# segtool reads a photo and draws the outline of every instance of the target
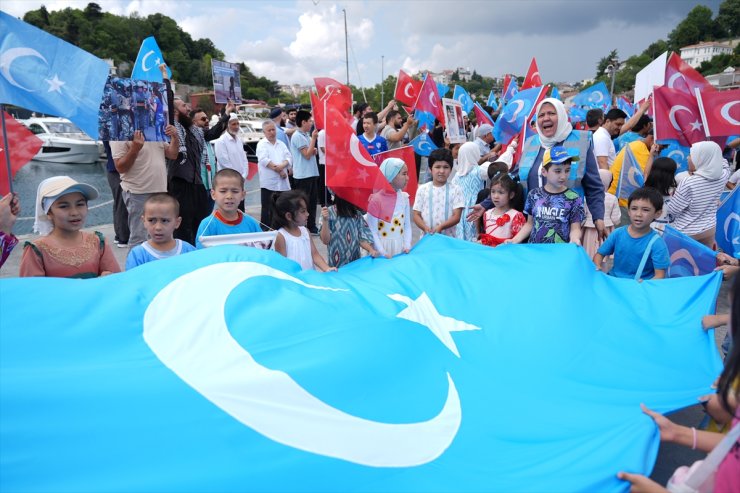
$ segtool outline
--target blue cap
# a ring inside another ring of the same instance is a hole
[[[566,148],[562,146],[555,146],[546,150],[543,156],[542,166],[545,166],[549,164],[561,164],[569,160],[574,162],[579,160],[579,156],[569,154]]]

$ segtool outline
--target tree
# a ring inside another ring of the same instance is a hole
[[[100,20],[103,16],[101,6],[96,3],[89,3],[84,10],[84,15],[87,20],[92,22]]]
[[[712,10],[708,7],[700,5],[693,8],[682,22],[669,34],[668,39],[669,46],[673,51],[680,52],[680,48],[689,45],[697,43],[702,41],[715,39],[717,26],[712,18]]]
[[[726,0],[720,5],[716,21],[717,24],[721,30],[723,36],[732,37],[740,36],[740,0]]]
[[[595,79],[599,79],[603,77],[605,73],[607,68],[612,62],[614,60],[618,59],[618,54],[617,49],[613,49],[607,56],[601,58],[597,64]]]

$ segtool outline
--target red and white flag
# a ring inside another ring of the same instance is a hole
[[[387,220],[392,217],[395,206],[397,194],[359,140],[352,127],[336,108],[327,106],[326,115],[326,185],[338,196],[376,217]]]
[[[537,64],[536,59],[533,57],[527,74],[522,85],[521,90],[523,90],[534,87],[539,87],[543,85],[542,81]]]
[[[654,88],[653,111],[656,140],[664,140],[668,139],[677,140],[684,146],[689,146],[696,142],[705,140],[704,126],[696,99],[693,95],[664,86]]]
[[[740,134],[740,89],[729,90],[725,91],[703,91],[696,88],[695,92],[705,131],[707,137],[731,136]]]
[[[347,117],[351,116],[352,112],[352,93],[349,87],[331,78],[325,77],[318,77],[313,79],[316,87],[318,99],[327,102],[327,106],[331,105]]]
[[[421,90],[422,82],[413,78],[402,70],[399,70],[399,75],[396,84],[394,95],[395,100],[408,105],[413,105],[416,101]]]
[[[406,146],[399,148],[390,150],[375,154],[373,159],[379,167],[386,158],[398,158],[403,160],[406,164],[408,171],[408,182],[403,191],[409,194],[410,205],[414,205],[415,196],[418,186],[418,178],[416,172],[416,164],[414,150],[413,146]]]
[[[0,140],[0,196],[4,196],[10,191],[12,179],[18,171],[32,159],[38,153],[44,143],[22,124],[16,120],[6,112],[4,112],[9,147],[11,176],[8,176],[8,171],[6,159],[6,151],[5,146]]]
[[[432,114],[443,124],[444,120],[442,110],[442,104],[438,94],[437,85],[431,76],[427,74],[419,92],[417,99],[414,105],[414,109],[428,112]]]
[[[479,103],[474,103],[474,112],[476,119],[478,125],[487,124],[494,126],[494,121],[490,115],[481,107]]]
[[[311,89],[309,89],[309,93],[310,101],[312,108],[312,113],[315,125],[317,129],[321,130],[325,128],[324,105],[324,101],[320,100],[317,94]]]
[[[704,92],[712,92],[716,90],[701,74],[690,66],[684,61],[676,53],[672,53],[666,65],[665,76],[665,87],[681,91],[694,96],[694,89],[698,88]]]

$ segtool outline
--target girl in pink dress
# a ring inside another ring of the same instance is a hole
[[[484,213],[484,232],[479,237],[480,243],[494,247],[515,236],[526,222],[523,213],[511,207],[511,203],[515,196],[517,189],[516,182],[506,173],[499,173],[492,178],[490,190],[494,207]]]

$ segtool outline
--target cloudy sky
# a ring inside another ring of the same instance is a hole
[[[341,2],[326,0],[269,1],[225,0],[97,0],[103,10],[121,15],[137,12],[142,16],[160,12],[173,18],[195,38],[209,37],[231,62],[244,61],[255,73],[286,84],[307,84],[315,76],[330,76],[342,81],[346,79],[343,9],[346,10],[350,44],[350,81],[356,85],[372,86],[381,80],[381,64],[386,75],[397,74],[400,67],[408,71],[453,69],[459,66],[475,69],[483,75],[499,76],[505,73],[525,74],[532,56],[536,57],[544,81],[575,81],[593,77],[598,60],[616,48],[623,59],[640,52],[652,42],[665,37],[698,2],[691,0],[437,0],[353,0]],[[43,4],[51,11],[68,7],[84,8],[88,1],[30,0],[3,0],[1,9],[18,16]],[[716,13],[721,0],[703,0],[702,4],[709,6]]]

